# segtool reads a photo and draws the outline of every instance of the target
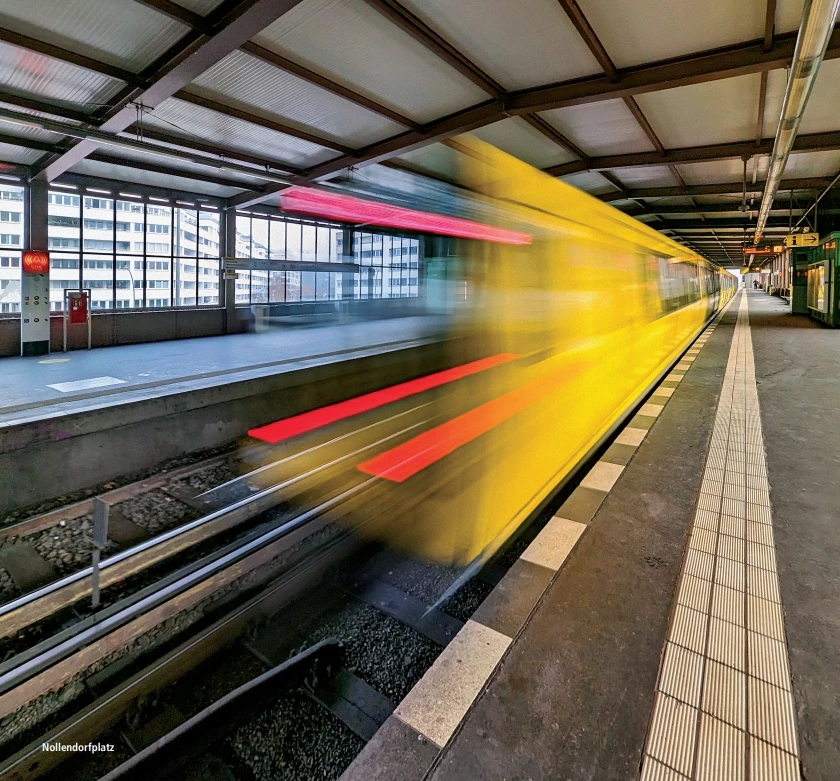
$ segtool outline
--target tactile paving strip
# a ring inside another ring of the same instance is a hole
[[[697,781],[795,781],[800,778],[794,708],[776,562],[747,300],[745,294],[741,300],[701,489],[665,648],[641,773],[642,781],[666,779]]]

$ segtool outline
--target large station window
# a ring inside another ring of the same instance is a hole
[[[23,187],[13,185],[4,181],[0,181],[0,315],[20,312],[20,273],[21,252],[24,236],[24,215],[25,203]]]
[[[350,284],[349,296],[358,299],[413,297],[418,295],[419,269],[419,241],[415,238],[368,232],[354,232],[353,262],[362,267],[360,272],[350,275],[328,270],[329,264],[345,261],[341,227],[335,224],[254,213],[242,212],[236,216],[236,256],[325,264],[324,271],[265,271],[237,272],[236,301],[241,304],[336,300],[343,298],[342,285]]]
[[[61,309],[65,288],[91,287],[93,309],[125,309],[219,305],[220,265],[220,222],[218,210],[188,202],[171,203],[161,198],[143,198],[125,193],[114,194],[92,189],[81,192],[75,188],[55,186],[48,194],[48,241],[51,254],[51,307]]]

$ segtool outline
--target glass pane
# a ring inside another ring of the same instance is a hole
[[[195,209],[181,208],[180,207],[175,210],[174,252],[172,253],[177,256],[188,257],[195,257],[197,249],[197,213]]]
[[[171,258],[157,258],[149,256],[146,262],[146,283],[145,288],[146,306],[157,308],[171,305],[170,298]],[[135,286],[142,288],[142,280],[135,275]]]
[[[171,256],[171,228],[172,212],[171,207],[147,204],[146,209],[147,222],[146,227],[146,250],[148,255]]]
[[[248,304],[250,300],[250,271],[236,271],[235,292],[235,304]]]
[[[220,217],[218,212],[209,210],[201,209],[199,217],[200,221],[199,228],[199,256],[204,257],[217,258],[221,256],[220,249],[220,230],[219,226]]]
[[[142,260],[127,255],[116,257],[116,309],[136,308],[142,305]],[[135,268],[139,263],[139,270]],[[139,281],[139,286],[134,284]]]
[[[269,283],[269,299],[272,303],[285,301],[285,272],[271,271]],[[272,239],[272,253],[274,250],[274,243]]]
[[[341,296],[341,274],[333,272],[329,274],[330,280],[330,300],[340,300]]]
[[[252,218],[252,244],[251,257],[263,259],[268,258],[268,218]]]
[[[341,244],[342,232],[340,229],[330,228],[330,258],[331,262],[342,262],[341,251]]]
[[[330,256],[330,251],[331,239],[330,230],[326,227],[320,225],[317,229],[317,239],[316,260],[319,262],[329,262]]]
[[[302,229],[303,234],[302,241],[302,250],[301,259],[308,262],[315,262],[315,256],[316,229],[314,225],[303,224]]]
[[[83,276],[82,287],[91,289],[91,308],[101,310],[113,308],[113,296],[114,286],[113,282],[114,262],[112,255],[97,255],[86,252],[83,256]]]
[[[286,225],[285,221],[279,220],[270,220],[270,258],[280,260],[285,259],[286,243]]]
[[[316,272],[301,272],[301,301],[310,301],[315,300]]]
[[[329,300],[330,296],[330,277],[329,273],[324,273],[316,272],[316,300]]]
[[[55,191],[49,191],[48,196],[48,246],[50,250],[80,250],[81,200],[78,194]],[[5,197],[1,200],[5,208],[11,208],[19,205],[22,211],[23,206],[14,202],[8,203]],[[7,192],[10,188],[4,186],[1,192]],[[4,239],[0,238],[0,246]]]
[[[269,272],[266,270],[253,270],[251,273],[251,303],[268,303],[268,278]]]
[[[200,258],[198,262],[198,290],[199,304],[204,305],[219,304],[220,276],[221,263],[219,258]]]
[[[251,218],[247,216],[236,215],[236,230],[235,257],[251,257]]]
[[[196,261],[193,257],[188,259],[182,258],[176,258],[173,262],[174,306],[196,306]]]
[[[286,247],[288,260],[301,260],[302,225],[299,223],[289,222],[287,228]]]
[[[108,198],[84,196],[83,201],[82,225],[83,229],[83,247],[84,251],[103,252],[114,252],[114,201]]]
[[[292,271],[286,273],[286,301],[299,301],[301,297],[301,287],[300,272]],[[289,224],[290,231],[293,226],[293,224]]]
[[[21,300],[20,296],[21,288],[20,253],[0,247],[0,313],[6,313],[19,312]],[[51,289],[51,303],[55,297],[55,291]],[[59,301],[62,292],[58,289]],[[61,304],[57,307],[50,305],[53,309],[60,308]]]
[[[116,203],[115,234],[116,242],[116,251],[123,254],[143,254],[143,212],[144,208],[143,204],[119,199]]]
[[[78,289],[80,285],[80,263],[78,254],[59,253],[53,250],[50,254],[51,271],[50,276],[50,299],[52,311],[61,311],[63,307],[63,291],[67,289]],[[8,271],[5,260],[7,253],[0,251],[0,279],[7,278],[5,272]],[[19,260],[15,260],[16,267],[15,271],[19,271]],[[0,301],[6,300],[0,293]]]

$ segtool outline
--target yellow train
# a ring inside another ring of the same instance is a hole
[[[397,415],[408,421],[422,407],[423,423],[367,443],[353,463],[354,476],[368,480],[365,499],[349,504],[340,514],[366,534],[441,563],[467,565],[492,555],[602,441],[645,394],[737,288],[735,277],[638,221],[476,139],[467,136],[451,143],[459,162],[459,184],[469,195],[465,224],[485,226],[486,232],[455,230],[445,218],[426,227],[425,273],[427,305],[450,316],[453,350],[451,364],[467,368],[439,383],[429,380],[417,390],[362,410],[339,423],[346,431]],[[350,445],[337,444],[326,449],[333,461]]]

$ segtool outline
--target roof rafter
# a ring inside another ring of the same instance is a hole
[[[213,35],[204,35],[191,30],[176,45],[178,53],[171,51],[166,55],[172,58],[147,79],[146,86],[139,90],[124,91],[121,100],[113,109],[110,117],[99,126],[98,131],[119,134],[136,121],[136,113],[131,103],[136,102],[153,108],[180,90],[213,65],[298,4],[302,0],[241,0],[213,26]],[[67,151],[48,160],[36,178],[50,181],[65,172],[96,149],[98,145],[94,140],[81,140]]]
[[[625,195],[618,193],[608,193],[597,196],[606,202],[625,199],[674,197],[704,195],[741,194],[743,190],[743,181],[695,185],[690,185],[684,188],[680,187],[656,187],[632,189],[627,191]],[[780,189],[811,190],[817,190],[829,185],[830,179],[822,177],[784,180],[780,185]],[[747,192],[763,192],[764,183],[762,180],[754,185],[747,183]]]

